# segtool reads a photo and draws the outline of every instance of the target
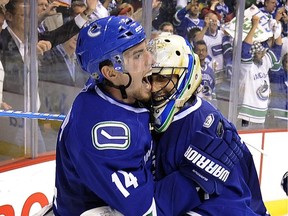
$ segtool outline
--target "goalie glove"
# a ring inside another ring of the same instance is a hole
[[[210,194],[215,193],[219,195],[222,191],[224,185],[227,180],[232,169],[239,161],[243,156],[243,150],[244,146],[237,132],[236,128],[219,113],[215,113],[208,115],[201,130],[197,131],[192,137],[193,143],[189,146],[184,154],[184,158],[179,167],[180,171],[187,177],[195,181],[206,193]]]

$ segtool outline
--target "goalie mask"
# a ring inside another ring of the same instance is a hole
[[[176,35],[162,35],[150,41],[150,42],[148,47],[154,56],[154,63],[152,67],[152,74],[151,78],[152,90],[152,98],[153,114],[155,122],[154,123],[155,130],[158,132],[164,132],[168,127],[173,119],[173,117],[198,88],[201,82],[201,69],[199,59],[197,55],[193,53],[191,45],[183,37]]]

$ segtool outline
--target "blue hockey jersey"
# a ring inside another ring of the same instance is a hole
[[[155,184],[151,169],[153,144],[149,127],[149,113],[147,109],[128,105],[115,100],[103,93],[100,88],[90,90],[83,90],[76,98],[69,113],[61,126],[58,136],[56,152],[56,170],[55,193],[53,201],[53,210],[55,215],[68,216],[78,216],[87,210],[107,205],[117,210],[126,216],[149,215],[169,215],[177,215],[192,208],[200,203],[196,190],[193,184],[184,177],[173,173]]]
[[[219,195],[211,194],[213,195],[204,194],[202,190],[199,190],[199,196],[203,193],[202,203],[191,211],[191,215],[197,213],[203,216],[214,215],[220,216],[233,215],[242,216],[266,215],[266,209],[263,202],[257,174],[253,160],[253,158],[247,147],[245,145],[244,156],[235,166],[231,172],[229,177],[221,194]],[[178,169],[180,166],[184,154],[187,148],[198,140],[192,140],[193,135],[197,131],[201,129],[207,116],[211,114],[217,115],[218,111],[208,102],[197,97],[192,104],[188,105],[175,115],[173,121],[166,131],[162,134],[157,135],[156,154],[156,177],[158,180]]]

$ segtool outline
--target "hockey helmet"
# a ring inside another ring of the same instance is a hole
[[[193,94],[196,91],[200,84],[202,79],[200,63],[198,55],[193,53],[190,43],[181,36],[164,34],[150,41],[148,47],[154,55],[154,60],[155,62],[152,66],[152,76],[154,75],[165,76],[172,79],[170,75],[176,74],[178,79],[177,83],[174,83],[174,89],[160,101],[153,101],[153,95],[157,95],[157,93],[162,91],[152,92],[153,115],[155,120],[154,125],[156,132],[164,132],[168,127],[173,119],[173,117]]]
[[[99,64],[106,60],[110,60],[113,64],[114,68],[118,71],[123,72],[124,70],[123,61],[123,52],[132,47],[140,43],[145,40],[146,36],[143,27],[138,23],[132,20],[131,18],[123,16],[109,16],[92,22],[87,26],[82,29],[79,34],[77,42],[76,53],[78,61],[82,69],[92,75],[96,82],[97,83],[102,83],[104,79],[103,75],[99,69]]]

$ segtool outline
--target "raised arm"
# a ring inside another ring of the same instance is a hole
[[[251,20],[252,27],[251,28],[244,40],[246,43],[251,44],[253,43],[253,37],[255,33],[259,23],[260,19],[258,16],[253,16]]]
[[[209,27],[210,22],[210,18],[206,15],[204,19],[205,24],[201,31],[195,36],[195,41],[203,40],[204,36],[206,33]]]

